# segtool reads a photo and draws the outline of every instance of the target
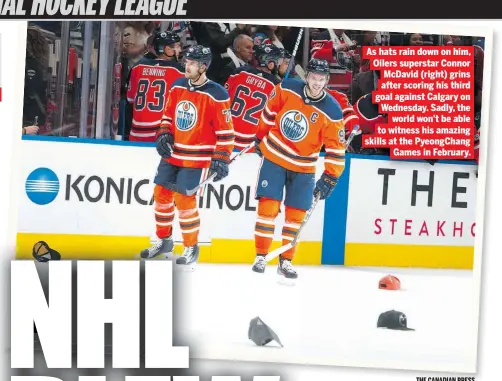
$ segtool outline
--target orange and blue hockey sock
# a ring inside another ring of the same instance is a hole
[[[286,245],[294,239],[297,234],[301,224],[305,218],[306,212],[305,210],[297,209],[287,206],[285,212],[285,222],[283,226],[282,233],[282,245]],[[295,245],[295,246],[287,251],[281,255],[282,258],[292,260],[294,257],[298,244]]]
[[[155,204],[154,208],[155,212],[156,230],[156,234],[159,239],[169,238],[172,234],[172,226],[174,218],[175,212],[175,207],[174,202],[173,191],[165,188],[157,184],[154,189],[154,198]]]
[[[185,247],[195,246],[198,242],[198,238],[200,229],[200,216],[197,208],[196,197],[195,195],[191,196],[175,193],[174,197],[179,216],[179,223],[183,238],[183,242]]]
[[[257,255],[267,255],[273,240],[275,228],[275,221],[280,209],[280,201],[262,197],[259,201],[258,206],[257,220],[255,226],[255,247]]]

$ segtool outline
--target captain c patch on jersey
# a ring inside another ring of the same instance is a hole
[[[176,109],[176,114],[175,123],[177,128],[181,131],[187,131],[193,128],[197,121],[198,115],[197,110],[195,106],[192,102],[186,101],[182,101],[177,104]]]
[[[287,112],[281,117],[280,124],[280,128],[282,133],[284,137],[293,142],[298,142],[304,139],[307,135],[309,127],[308,120],[304,114],[296,110],[292,110]]]

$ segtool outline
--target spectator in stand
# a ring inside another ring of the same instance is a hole
[[[155,59],[156,57],[155,48],[154,50],[153,41],[154,37],[155,39],[155,34],[153,34],[149,36],[147,40],[147,51],[144,55],[144,58],[149,59]]]
[[[123,44],[123,56],[127,62],[127,72],[141,59],[148,50],[147,43],[148,39],[157,27],[156,22],[135,22],[131,21],[126,23],[123,34],[122,42]]]
[[[427,34],[420,34],[422,38],[424,47],[425,46],[437,46],[438,44],[438,36]]]
[[[358,72],[362,72],[370,70],[370,59],[362,59],[363,53],[362,47],[367,46],[376,46],[377,44],[376,38],[377,32],[375,31],[362,31],[362,34],[358,35],[356,39],[357,47],[354,52],[354,60],[355,66],[354,71],[354,75],[358,73]]]
[[[312,40],[311,51],[312,58],[324,59],[328,61],[330,65],[330,73],[329,88],[344,92],[348,92],[353,76],[353,70],[355,66],[354,59],[354,50],[357,46],[357,43],[351,39],[345,32],[345,30],[337,29],[329,29],[320,33],[318,39]]]
[[[253,39],[249,36],[245,34],[242,34],[237,36],[234,40],[232,49],[228,49],[228,53],[231,60],[222,70],[220,78],[218,82],[222,85],[224,85],[230,75],[234,72],[236,68],[250,64],[253,58],[253,50],[254,46]]]
[[[283,44],[280,37],[276,33],[278,30],[278,26],[274,25],[262,25],[257,27],[257,28],[253,35],[254,45],[269,44],[273,44],[279,48],[284,48]]]
[[[27,31],[26,60],[25,70],[24,99],[22,130],[23,135],[35,135],[39,133],[40,126],[44,126],[47,106],[47,97],[48,77],[47,73],[49,53],[49,46],[45,37],[41,30],[35,26],[30,26]]]
[[[481,92],[483,85],[483,79],[484,57],[484,50],[480,47],[478,45],[474,45],[474,78],[475,86],[476,84]]]
[[[172,21],[174,22],[169,22],[168,31],[171,31],[179,35],[183,49],[180,55],[180,60],[186,51],[192,46],[198,44],[194,36],[191,24],[189,21]]]
[[[424,45],[424,42],[421,34],[417,33],[412,33],[414,34],[406,35],[405,36],[404,45],[413,46],[420,46]]]
[[[356,74],[353,79],[350,85],[349,89],[347,93],[348,98],[351,104],[355,104],[362,96],[368,94],[377,89],[378,80],[380,75],[380,71],[376,70],[371,70]]]
[[[346,52],[351,51],[349,50],[358,44],[350,38],[345,32],[347,30],[339,29],[328,29],[319,34],[317,38],[319,40],[325,40],[333,42],[333,47],[336,52]]]
[[[209,79],[218,82],[223,69],[231,60],[228,53],[228,49],[232,46],[235,37],[241,34],[251,35],[251,26],[247,24],[217,23],[198,22],[192,22],[191,25],[197,43],[210,48],[212,53],[213,58],[206,74]]]
[[[401,33],[393,35],[391,43],[392,46],[421,46],[426,45],[423,34],[417,33]],[[430,37],[426,35],[427,41],[427,45],[432,45]]]
[[[311,39],[318,39],[319,36],[321,32],[321,30],[317,28],[309,28],[309,35]]]
[[[127,85],[129,81],[130,70],[148,51],[147,43],[148,39],[157,27],[157,23],[153,21],[145,22],[137,21],[126,21],[124,25],[122,40],[122,45],[121,68],[122,72],[121,85],[121,97],[124,109],[120,117],[119,125],[123,126],[124,135],[123,137],[124,141],[129,139],[128,133],[131,129],[132,125],[133,112],[132,107],[127,101],[126,92],[127,94]]]
[[[447,45],[445,46],[452,45],[462,45],[462,38],[461,36],[445,35],[443,37],[443,45]]]
[[[480,47],[483,51],[484,49],[485,41],[484,37],[473,37],[474,44],[472,45]]]

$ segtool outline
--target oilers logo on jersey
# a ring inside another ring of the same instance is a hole
[[[293,142],[298,142],[302,140],[307,136],[309,128],[308,121],[305,115],[299,111],[295,110],[287,111],[281,118],[280,123],[280,129],[284,137]]]
[[[196,124],[198,115],[197,110],[195,106],[192,102],[186,101],[182,101],[177,104],[176,109],[176,117],[175,121],[176,123],[176,127],[181,131],[188,131],[192,129]]]

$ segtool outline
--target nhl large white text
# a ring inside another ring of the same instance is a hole
[[[140,278],[139,266],[137,262],[114,261],[112,277],[113,281],[113,297],[105,300],[105,261],[79,261],[77,269],[78,307],[77,317],[78,325],[77,334],[78,368],[104,368],[105,364],[104,348],[105,344],[105,323],[113,323],[113,368],[139,368],[140,314]]]
[[[71,262],[64,261],[51,263],[50,269],[48,305],[34,261],[11,261],[11,291],[10,295],[11,301],[11,368],[33,368],[34,364],[34,322],[35,322],[40,341],[43,345],[43,350],[48,368],[71,368],[72,345],[71,340],[72,316],[71,306],[72,302],[71,289],[71,283],[72,275]]]
[[[43,264],[32,261],[13,261],[11,271],[11,368],[34,368],[33,348],[34,344],[33,322],[35,323],[48,368],[72,368],[72,303],[77,303],[77,368],[105,368],[105,323],[111,323],[113,334],[113,368],[140,368],[140,261],[112,261],[112,298],[105,299],[105,261],[77,261],[77,301],[72,301],[72,263],[68,261],[53,261]],[[189,347],[173,347],[172,306],[172,263],[168,261],[145,262],[145,368],[189,368]],[[37,265],[48,271],[48,304],[37,269]]]
[[[146,261],[145,266],[145,357],[145,368],[189,368],[189,347],[172,347],[173,317],[173,298],[172,291],[173,287],[172,272],[172,261]]]
[[[113,299],[104,300],[105,261],[78,261],[78,368],[104,368],[104,323],[113,323],[113,368],[139,368],[140,310],[140,261],[113,261]],[[189,358],[188,347],[172,347],[172,263],[168,261],[162,262],[145,262],[145,367],[150,368],[188,368]],[[162,324],[158,324],[159,317],[162,318]]]

